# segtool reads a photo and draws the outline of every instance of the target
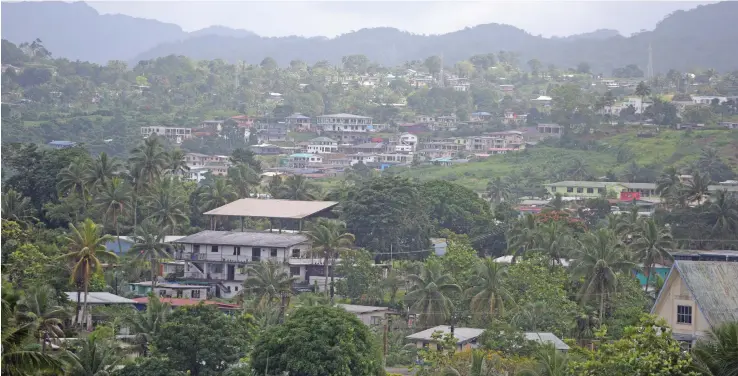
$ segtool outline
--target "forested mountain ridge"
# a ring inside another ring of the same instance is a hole
[[[503,50],[517,53],[522,62],[535,57],[546,64],[571,67],[587,61],[595,72],[609,72],[614,68],[630,64],[647,66],[648,46],[653,45],[654,72],[664,72],[671,68],[681,70],[708,66],[720,71],[733,70],[738,56],[738,48],[732,48],[738,39],[738,31],[732,26],[738,15],[738,2],[724,2],[673,13],[658,24],[655,29],[626,38],[609,29],[563,38],[543,38],[509,25],[485,24],[442,35],[417,35],[391,28],[364,29],[332,38],[317,37],[307,38],[294,36],[275,38],[261,37],[248,31],[215,26],[191,33],[183,32],[179,26],[121,15],[101,15],[84,3],[65,3],[35,2],[3,4],[2,34],[4,38],[16,43],[26,42],[39,38],[58,56],[101,63],[111,60],[124,60],[134,64],[139,61],[175,54],[197,59],[223,59],[233,62],[240,60],[256,64],[266,57],[272,57],[283,67],[296,58],[311,64],[321,60],[338,63],[343,56],[362,54],[381,64],[394,65],[435,55],[443,55],[448,62],[463,60],[469,56]]]

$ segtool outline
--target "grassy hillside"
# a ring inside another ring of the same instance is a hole
[[[652,138],[639,138],[636,131],[629,132],[599,139],[599,141],[609,146],[609,150],[601,151],[590,151],[545,147],[537,147],[518,153],[490,157],[486,159],[448,167],[426,166],[396,170],[400,175],[418,178],[422,180],[435,179],[449,180],[479,191],[484,189],[489,179],[527,170],[537,175],[546,176],[549,170],[560,168],[577,159],[585,162],[589,172],[596,176],[601,176],[611,171],[617,174],[623,171],[633,161],[642,166],[657,166],[659,169],[669,165],[684,167],[697,159],[702,149],[707,146],[717,148],[725,162],[738,171],[738,131],[718,130],[707,130],[688,133],[681,131],[665,131]],[[615,150],[622,145],[630,149],[634,156],[632,160],[618,164]]]

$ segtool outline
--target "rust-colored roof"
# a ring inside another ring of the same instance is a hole
[[[243,198],[204,213],[206,215],[256,217],[301,219],[330,208],[338,204],[338,202],[330,201],[303,201],[291,200],[269,199],[261,199]]]
[[[235,304],[231,304],[208,300],[202,300],[183,298],[171,298],[161,297],[158,299],[162,302],[170,304],[173,307],[188,306],[197,305],[201,303],[208,305],[215,305],[220,308],[229,309],[238,309],[241,307]],[[132,299],[134,302],[142,304],[148,304],[149,297],[140,297]]]

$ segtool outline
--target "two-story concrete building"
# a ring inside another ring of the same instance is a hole
[[[193,137],[191,128],[174,127],[156,126],[150,126],[146,127],[141,127],[141,135],[146,138],[153,134],[159,136],[166,138],[171,141],[177,143],[181,143],[185,140],[191,139]]]
[[[323,162],[323,158],[321,155],[309,153],[296,153],[289,156],[287,162],[287,167],[294,168],[305,168],[322,164]]]
[[[338,142],[330,138],[326,137],[318,137],[312,139],[308,141],[307,149],[307,153],[315,154],[332,153],[338,153]]]
[[[713,328],[723,323],[738,321],[738,262],[720,261],[694,261],[676,260],[669,274],[666,279],[653,307],[651,313],[662,317],[672,327],[672,335],[689,347],[700,337]]]
[[[363,142],[368,138],[368,134],[372,128],[372,117],[363,116],[342,113],[340,114],[323,115],[317,117],[317,128],[325,135],[340,142]]]

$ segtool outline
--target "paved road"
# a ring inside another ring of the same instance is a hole
[[[403,375],[407,375],[411,376],[415,374],[414,370],[412,372],[408,370],[408,367],[386,367],[385,369],[387,373],[393,373]]]

